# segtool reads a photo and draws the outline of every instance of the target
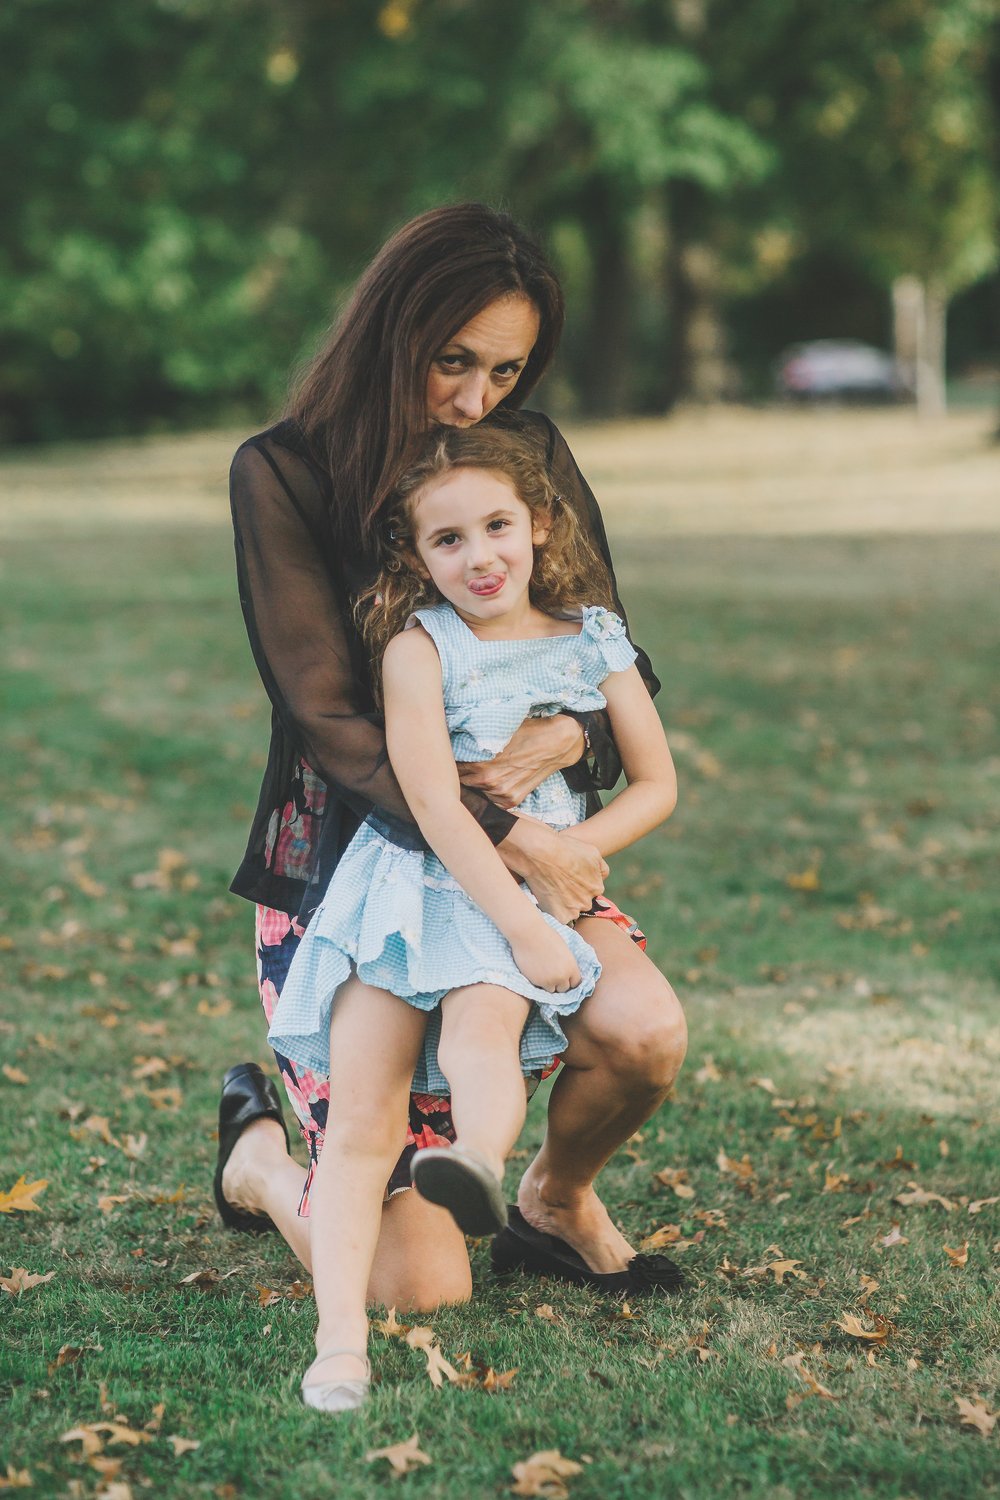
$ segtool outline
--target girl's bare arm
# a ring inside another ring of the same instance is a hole
[[[537,908],[507,870],[495,847],[461,802],[461,788],[451,747],[443,705],[440,660],[432,639],[420,626],[401,633],[390,642],[382,664],[387,748],[399,785],[427,843],[471,898],[509,940],[519,967],[537,986],[560,991],[579,983],[579,971],[567,945],[543,920]]]
[[[607,701],[613,735],[629,785],[599,812],[565,832],[564,837],[582,837],[605,857],[633,843],[671,816],[677,801],[677,783],[673,762],[656,708],[635,665],[625,671],[613,673],[600,685]]]

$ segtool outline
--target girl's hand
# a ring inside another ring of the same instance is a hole
[[[583,839],[572,837],[572,830],[557,834],[537,820],[519,816],[513,829],[496,848],[508,869],[525,881],[541,908],[565,924],[573,922],[583,913],[589,911],[595,897],[603,893],[608,866],[598,850]]]
[[[533,985],[551,992],[563,993],[576,987],[581,981],[580,971],[569,947],[560,934],[538,917],[537,923],[532,923],[529,935],[511,943],[512,952],[518,968]]]
[[[509,809],[517,806],[551,774],[577,763],[584,752],[583,730],[579,723],[567,715],[560,714],[545,718],[528,718],[517,730],[501,753],[490,761],[460,763],[458,769],[461,782],[482,792],[501,808]]]

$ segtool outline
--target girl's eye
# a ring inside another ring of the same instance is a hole
[[[458,538],[457,534],[453,533],[448,533],[441,536],[436,540],[435,545],[439,547],[442,546],[450,546],[457,542]]]
[[[505,519],[499,518],[492,521],[488,524],[488,530],[495,532],[506,528],[509,523]]]

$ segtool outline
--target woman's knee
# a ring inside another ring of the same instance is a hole
[[[603,1061],[627,1086],[648,1088],[663,1093],[673,1085],[683,1063],[687,1047],[687,1026],[682,1008],[668,981],[651,966],[640,982],[631,986],[627,1002],[594,1015],[588,1039],[595,1045]]]

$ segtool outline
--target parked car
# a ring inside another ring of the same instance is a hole
[[[860,341],[823,339],[793,345],[785,350],[774,365],[777,393],[785,398],[801,401],[842,400],[871,401],[888,401],[900,399],[905,393],[894,360],[886,352]]]

